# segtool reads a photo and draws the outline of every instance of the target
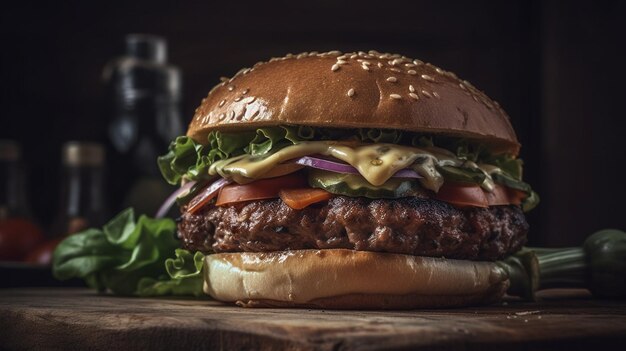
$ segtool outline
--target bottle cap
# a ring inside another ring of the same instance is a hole
[[[12,140],[4,139],[0,139],[0,161],[18,161],[21,157],[21,150],[20,146],[16,141]]]
[[[103,147],[101,144],[89,142],[83,142],[71,141],[63,144],[62,159],[64,165],[73,166],[101,166],[104,164],[105,152]]]
[[[165,39],[159,36],[144,34],[131,34],[126,36],[126,55],[135,58],[159,64],[165,64],[167,60],[167,43]]]

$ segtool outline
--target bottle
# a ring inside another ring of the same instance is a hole
[[[108,133],[111,146],[110,168],[111,190],[114,197],[113,202],[117,210],[130,206],[134,207],[136,212],[154,215],[161,204],[174,189],[161,179],[156,157],[167,152],[168,144],[178,136],[183,134],[183,128],[180,109],[181,89],[181,75],[179,69],[167,64],[167,44],[163,38],[150,35],[133,34],[126,37],[126,51],[123,56],[110,62],[104,69],[104,78],[106,86],[106,108],[109,120]]]
[[[21,161],[21,148],[17,143],[11,140],[0,140],[0,261],[21,261],[31,251],[43,241],[44,237],[40,228],[32,219],[26,195],[26,182]]]
[[[24,174],[21,163],[21,147],[14,141],[0,139],[0,219],[12,217],[28,217],[31,215],[28,205],[26,195]]]
[[[59,212],[53,225],[52,232],[54,237],[63,237],[81,231],[90,227],[101,227],[106,221],[108,214],[105,198],[104,185],[104,170],[105,152],[102,144],[72,141],[64,144],[62,151],[62,183],[60,189],[60,200],[58,210]]]

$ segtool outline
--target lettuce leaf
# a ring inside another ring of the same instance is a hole
[[[391,143],[426,147],[435,146],[452,151],[459,159],[495,165],[501,169],[503,177],[494,177],[495,182],[516,188],[523,188],[529,196],[528,208],[535,206],[538,201],[538,196],[532,192],[527,184],[522,182],[522,160],[506,154],[491,155],[484,145],[464,139],[419,134],[390,129],[369,129],[365,128],[353,130],[334,128],[319,128],[307,126],[286,126],[259,128],[255,130],[235,133],[225,133],[217,131],[209,133],[205,145],[199,143],[187,137],[179,137],[170,145],[169,152],[158,160],[161,171],[165,179],[171,184],[178,184],[183,177],[192,180],[202,181],[211,179],[208,173],[209,167],[216,161],[246,153],[251,155],[260,156],[270,154],[287,146],[310,140],[355,140],[366,143]],[[454,173],[468,172],[459,168]]]
[[[177,259],[168,259],[179,246],[179,242],[174,237],[176,225],[172,219],[155,219],[142,215],[136,221],[134,211],[130,208],[121,212],[100,229],[91,229],[69,236],[58,245],[53,256],[53,274],[58,279],[83,278],[90,287],[103,291],[108,290],[116,294],[148,296],[178,294],[199,296],[202,292],[201,274],[203,254],[199,253],[194,255],[183,250],[176,250]]]
[[[253,155],[260,156],[276,151],[286,146],[295,144],[302,141],[323,138],[323,134],[320,129],[304,126],[280,126],[276,127],[259,128],[250,132],[228,133],[215,131],[208,134],[206,144],[201,144],[186,136],[179,137],[170,144],[168,153],[158,158],[159,169],[167,182],[173,185],[179,184],[183,177],[192,180],[205,180],[210,178],[208,172],[209,168],[214,162],[246,153]]]
[[[141,297],[171,295],[189,295],[197,297],[203,295],[203,278],[202,271],[204,255],[199,252],[192,254],[188,251],[183,249],[175,249],[176,259],[169,258],[165,261],[165,265],[169,278],[156,279],[151,277],[146,277],[140,280],[138,284],[137,294]]]

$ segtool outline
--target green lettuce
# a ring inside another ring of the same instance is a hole
[[[176,251],[177,259],[168,259],[180,245],[174,237],[176,225],[172,219],[155,219],[142,215],[136,221],[133,209],[127,209],[116,216],[100,229],[90,229],[67,237],[55,249],[53,257],[53,275],[60,280],[75,278],[84,279],[89,286],[100,291],[108,290],[116,294],[148,296],[163,295],[198,295],[202,293],[201,273],[202,254],[191,255],[183,250]]]
[[[261,157],[271,154],[287,146],[310,140],[352,140],[368,143],[388,143],[426,147],[437,146],[451,151],[461,160],[486,163],[499,167],[502,171],[501,176],[493,178],[497,182],[524,191],[529,195],[523,207],[528,209],[537,205],[539,198],[522,179],[522,160],[507,154],[491,155],[485,145],[470,140],[439,136],[426,135],[390,129],[379,129],[365,128],[353,130],[334,128],[321,128],[306,126],[279,126],[273,127],[259,128],[255,130],[233,133],[215,131],[208,134],[206,143],[202,144],[183,136],[171,143],[168,153],[159,158],[158,163],[164,178],[171,184],[178,184],[183,177],[190,180],[203,181],[212,180],[207,171],[214,162],[243,154],[248,154]],[[448,167],[443,173],[445,178],[454,181],[463,181],[481,184],[484,179],[482,175],[473,175],[465,168]]]

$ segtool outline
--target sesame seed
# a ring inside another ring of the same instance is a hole
[[[228,119],[230,120],[234,119],[235,115],[235,111],[234,110],[230,110],[228,114]]]
[[[332,50],[334,51],[329,51],[328,54],[331,55],[338,56],[342,54],[342,52],[337,50]]]
[[[407,73],[411,75],[415,75],[418,73],[414,70],[408,70]]]
[[[435,81],[434,78],[428,75],[424,74],[422,74],[421,77],[422,79],[433,82]]]
[[[365,52],[361,51],[360,52],[359,50],[358,55],[362,57],[367,55]]]
[[[410,95],[409,96],[414,99],[416,100],[420,100],[419,99],[418,95],[412,92],[408,94]]]
[[[413,85],[409,85],[409,91],[413,93],[415,92],[415,89]]]
[[[378,61],[377,65],[379,68],[383,68],[383,63],[379,62]]]
[[[243,100],[242,99],[242,97],[238,97],[233,100],[236,102]]]
[[[425,90],[421,90],[421,93],[426,96],[426,97],[431,98],[432,96],[429,92]]]
[[[410,63],[406,63],[405,66],[405,67],[409,67],[410,68],[415,67],[415,64]]]
[[[442,74],[444,74],[444,71],[442,69],[437,67],[436,69],[435,69],[437,73]]]
[[[477,99],[476,95],[472,95],[472,99],[473,97],[474,101],[479,102],[478,97]]]
[[[347,62],[343,60],[339,59],[337,60],[337,64],[341,65],[346,64],[347,64]]]
[[[466,88],[464,84],[463,83],[459,83],[459,87],[463,89],[464,90],[466,90]]]
[[[218,106],[221,107],[225,104],[226,100],[222,100],[219,104]]]
[[[392,76],[390,77],[389,77],[385,80],[388,82],[394,83],[397,82],[397,78]]]
[[[422,65],[423,63],[423,61],[416,59],[412,61],[414,62],[413,63],[416,65]]]
[[[371,71],[370,70],[369,66],[365,65],[360,66],[365,70],[367,71]]]
[[[249,91],[249,89],[245,89],[242,93],[242,95],[246,95]]]
[[[396,60],[392,60],[388,61],[388,63],[390,66],[394,66],[396,64],[395,61]]]
[[[390,98],[398,100],[401,99],[401,95],[397,94],[390,94]]]
[[[220,81],[222,82],[226,82],[230,80],[229,79],[228,77],[220,77]]]
[[[432,94],[434,97],[439,98],[440,98],[440,95],[436,92],[433,91]]]
[[[355,93],[354,89],[352,88],[348,90],[347,95],[349,97],[353,97]]]
[[[350,59],[354,59],[359,56],[356,54],[352,54],[350,57]]]
[[[225,113],[220,113],[218,117],[220,119],[218,120],[223,120],[225,117],[226,116]]]
[[[367,66],[371,65],[371,62],[362,60],[361,64],[363,65],[367,65]]]
[[[336,71],[340,69],[340,66],[338,64],[334,64],[331,68],[332,71]]]
[[[249,96],[249,97],[244,98],[242,102],[246,104],[249,104],[255,101],[256,99],[256,97],[254,96]]]
[[[231,85],[231,86],[228,87],[228,91],[232,91],[236,88],[235,87]]]
[[[399,73],[402,72],[400,69],[393,67],[388,70]]]

